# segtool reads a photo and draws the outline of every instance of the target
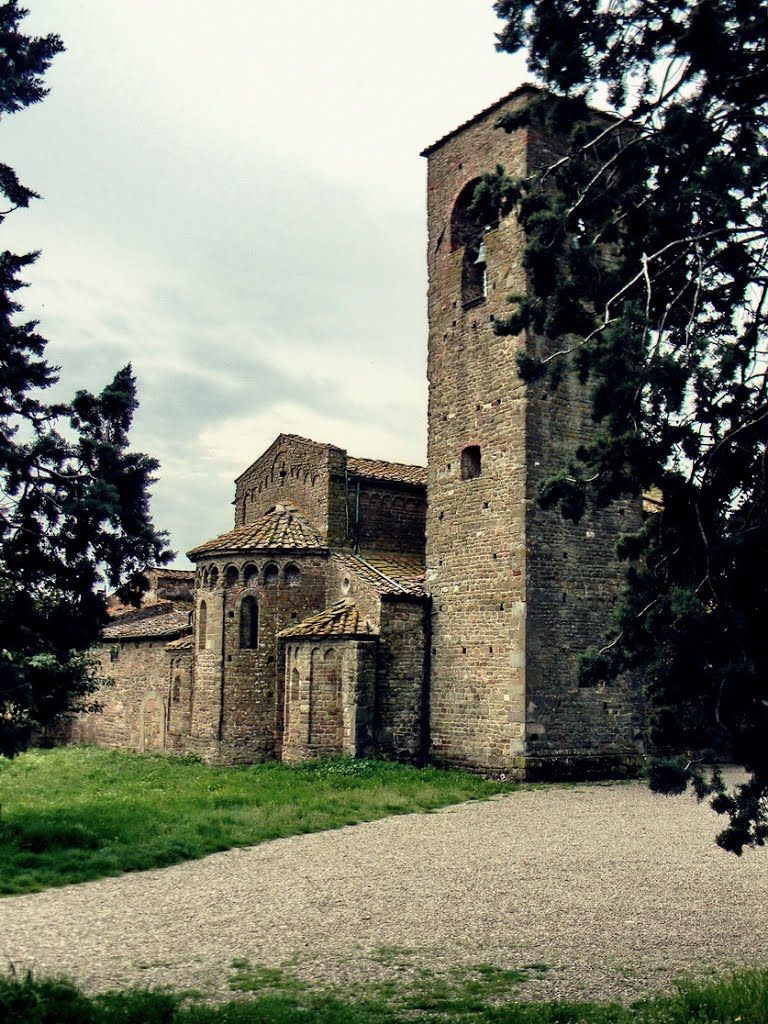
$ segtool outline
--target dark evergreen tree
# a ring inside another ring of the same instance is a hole
[[[515,203],[527,240],[528,295],[511,297],[510,316],[497,329],[531,338],[520,358],[520,373],[531,380],[574,372],[591,384],[597,433],[543,489],[541,500],[577,520],[587,505],[658,489],[662,507],[620,546],[629,566],[626,596],[604,646],[586,656],[581,670],[595,681],[633,670],[646,682],[651,741],[664,751],[729,750],[750,772],[747,784],[726,796],[719,779],[702,774],[692,754],[656,766],[651,783],[665,792],[681,791],[689,781],[731,820],[717,841],[733,852],[768,840],[768,651],[761,632],[768,615],[768,511],[766,463],[768,432],[768,212],[768,7],[757,0],[670,0],[496,0],[495,9],[503,22],[497,45],[510,53],[526,47],[529,67],[546,89],[524,113],[500,122],[507,131],[524,124],[560,140],[561,156],[524,180],[510,181],[500,169],[487,177],[476,199],[498,196]],[[617,113],[597,113],[595,107],[608,105]]]
[[[56,371],[45,361],[45,341],[37,332],[36,322],[23,322],[16,294],[23,285],[19,274],[35,260],[36,254],[19,256],[0,252],[0,754],[11,756],[26,745],[34,728],[50,724],[66,712],[85,707],[98,682],[89,652],[106,619],[105,585],[119,590],[126,599],[137,600],[144,584],[141,568],[169,560],[164,536],[154,531],[148,509],[148,490],[157,462],[128,448],[128,432],[137,404],[135,382],[130,366],[122,369],[98,397],[81,390],[69,405],[45,402],[45,391],[56,382]],[[14,0],[0,5],[0,118],[44,98],[43,74],[63,45],[55,34],[35,39],[20,33],[19,22],[28,13]],[[37,194],[20,184],[12,168],[0,163],[0,189],[9,207],[1,216],[28,204]]]

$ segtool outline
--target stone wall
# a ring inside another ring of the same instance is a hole
[[[363,479],[359,481],[351,480],[348,496],[349,517],[352,541],[356,540],[361,551],[408,552],[423,552],[425,544],[426,508],[426,495],[423,487],[386,483]]]
[[[143,604],[148,605],[156,602],[169,601],[181,605],[188,605],[193,600],[194,584],[194,571],[177,570],[153,567],[143,572],[148,584],[148,588],[143,597]]]
[[[311,757],[340,755],[366,756],[371,755],[377,639],[373,639],[318,637],[294,641],[286,646],[285,657],[287,688],[285,699],[285,731],[282,755],[284,760],[291,762]]]
[[[95,650],[99,663],[99,674],[115,682],[99,689],[93,698],[101,704],[102,711],[75,716],[67,725],[65,731],[67,742],[80,743],[150,752],[165,750],[165,739],[169,691],[165,639],[138,639],[119,643],[101,644]]]
[[[532,387],[528,410],[528,436],[530,467],[528,475],[527,550],[528,599],[527,604],[527,681],[526,736],[528,754],[535,756],[628,756],[639,753],[641,737],[640,705],[631,679],[608,686],[580,687],[578,679],[578,657],[588,646],[601,640],[623,586],[623,568],[613,554],[619,535],[640,526],[640,500],[619,502],[605,510],[585,515],[577,525],[563,519],[557,511],[543,511],[535,500],[541,478],[562,466],[573,447],[592,433],[591,406],[581,386],[565,380],[554,394]]]
[[[338,448],[289,435],[280,435],[267,451],[236,480],[235,526],[252,523],[277,504],[291,505],[300,509],[302,516],[319,532],[326,543],[343,546],[348,543],[348,526],[345,501],[345,477],[346,453]]]
[[[328,585],[326,595],[326,606],[331,605],[343,597],[347,597],[353,600],[355,604],[373,627],[378,628],[380,623],[381,595],[377,589],[358,577],[341,559],[331,556],[328,565]]]
[[[214,738],[218,745],[218,758],[229,763],[247,763],[279,756],[282,740],[283,676],[277,638],[279,632],[324,607],[327,556],[263,552],[259,557],[205,559],[205,569],[216,568],[214,584],[197,592],[195,698],[192,722],[192,736]],[[201,610],[205,603],[205,634],[201,628]]]
[[[532,385],[528,390],[526,417],[527,457],[527,504],[526,537],[528,589],[527,613],[526,746],[530,758],[578,759],[587,771],[590,759],[599,766],[612,758],[616,767],[632,762],[642,748],[640,700],[633,680],[625,679],[610,686],[579,687],[578,657],[587,647],[601,641],[624,583],[624,568],[615,556],[615,546],[620,534],[638,529],[641,515],[641,499],[616,502],[610,508],[586,514],[578,524],[567,521],[556,511],[543,511],[536,501],[542,480],[562,468],[578,446],[592,439],[595,431],[590,391],[572,375],[565,375],[557,389]],[[563,154],[557,140],[535,127],[528,134],[528,170],[542,169]],[[545,338],[528,338],[528,349],[541,357],[551,354],[552,346]]]
[[[374,728],[375,736],[375,748],[378,756],[405,761],[423,762],[426,752],[426,667],[425,662],[428,621],[428,605],[425,599],[384,597],[381,602],[380,617],[380,647],[378,655]]]
[[[547,160],[556,149],[552,140],[523,128],[510,134],[493,127],[502,110],[519,108],[532,94],[526,87],[428,150],[429,300],[429,404],[427,581],[433,600],[431,662],[432,754],[436,759],[491,770],[524,772],[526,760],[567,756],[630,756],[637,751],[638,702],[631,686],[588,692],[577,685],[576,664],[579,653],[599,638],[622,577],[612,552],[620,529],[635,522],[639,510],[624,504],[574,526],[539,508],[535,500],[541,478],[562,466],[566,454],[592,430],[587,393],[572,381],[551,394],[544,385],[524,386],[517,373],[516,354],[520,345],[538,347],[537,339],[498,337],[492,323],[509,312],[508,295],[526,291],[526,276],[522,266],[523,234],[513,215],[479,228],[462,219],[476,179],[499,164],[514,177]]]
[[[465,300],[462,295],[466,253],[452,225],[453,209],[475,180],[501,162],[510,174],[522,173],[526,167],[527,133],[508,135],[493,128],[496,112],[467,126],[430,155],[428,173],[429,432],[428,459],[427,582],[433,600],[430,698],[432,755],[438,760],[478,767],[505,769],[512,755],[524,752],[526,579],[525,574],[525,515],[526,487],[525,389],[516,372],[517,339],[494,335],[493,320],[507,311],[507,295],[524,289],[525,277],[520,265],[521,231],[510,216],[485,236],[487,258],[486,297]],[[466,451],[479,450],[479,474],[464,464]]]
[[[166,651],[167,670],[169,681],[168,708],[165,750],[176,753],[184,753],[193,748],[190,742],[195,696],[192,652],[191,648],[177,651]]]

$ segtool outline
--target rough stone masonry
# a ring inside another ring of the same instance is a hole
[[[508,312],[508,296],[526,290],[522,231],[513,214],[501,210],[482,221],[472,214],[471,199],[479,176],[501,164],[509,174],[526,174],[557,156],[557,141],[528,126],[508,133],[495,127],[499,115],[530,102],[537,91],[524,86],[428,147],[428,468],[353,457],[334,445],[283,434],[236,480],[234,528],[188,552],[196,567],[188,602],[179,596],[181,575],[165,571],[141,612],[116,616],[104,633],[102,668],[115,682],[101,693],[102,711],[72,722],[69,738],[140,750],[192,751],[217,764],[340,754],[429,761],[528,778],[631,772],[641,753],[641,703],[632,681],[606,686],[580,687],[575,666],[580,652],[599,639],[623,577],[613,553],[617,535],[635,526],[642,510],[626,501],[574,525],[536,505],[537,486],[592,429],[585,387],[565,380],[556,392],[518,378],[516,351],[545,352],[541,338],[497,336],[493,321]]]

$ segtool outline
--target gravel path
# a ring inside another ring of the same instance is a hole
[[[712,838],[723,822],[689,797],[669,799],[653,795],[639,784],[527,790],[480,803],[463,804],[431,815],[408,815],[214,855],[196,863],[0,900],[0,954],[20,969],[32,965],[38,974],[67,974],[90,989],[143,985],[165,985],[227,995],[233,959],[280,966],[311,980],[348,982],[407,975],[421,965],[436,971],[486,962],[509,968],[544,963],[549,969],[520,987],[521,998],[630,998],[668,988],[679,975],[755,963],[768,967],[768,850],[748,851],[740,860],[715,848]]]

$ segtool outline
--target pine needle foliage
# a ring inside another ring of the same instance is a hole
[[[546,88],[523,112],[500,119],[500,131],[527,127],[559,151],[522,180],[507,181],[499,169],[485,180],[514,207],[526,234],[527,293],[511,297],[510,315],[497,329],[530,338],[519,369],[527,381],[574,373],[590,385],[596,433],[542,489],[541,501],[577,521],[587,507],[656,489],[662,508],[620,545],[628,566],[626,594],[604,645],[584,658],[583,675],[597,682],[635,671],[645,681],[650,739],[657,749],[726,752],[748,768],[750,782],[727,797],[717,776],[705,780],[692,754],[678,769],[731,820],[717,841],[733,853],[768,840],[768,651],[761,631],[768,612],[768,511],[766,463],[768,432],[768,210],[768,8],[757,0],[677,0],[661,5],[645,0],[497,0],[500,50],[527,50],[529,68]]]
[[[128,434],[137,405],[136,382],[129,364],[97,396],[81,390],[70,403],[46,401],[46,392],[57,382],[57,371],[45,358],[46,343],[34,320],[24,320],[17,294],[25,286],[20,275],[36,261],[37,253],[18,255],[0,251],[0,754],[11,756],[27,744],[35,728],[50,724],[68,711],[85,708],[98,684],[89,651],[105,621],[105,586],[120,590],[126,600],[137,600],[145,583],[141,568],[170,559],[163,535],[156,532],[149,517],[148,490],[158,463],[147,456],[129,451]],[[0,119],[44,98],[44,73],[63,46],[58,36],[28,37],[18,27],[27,12],[13,0],[0,5]],[[39,196],[21,183],[12,168],[0,163],[0,191],[7,204],[0,220]]]

